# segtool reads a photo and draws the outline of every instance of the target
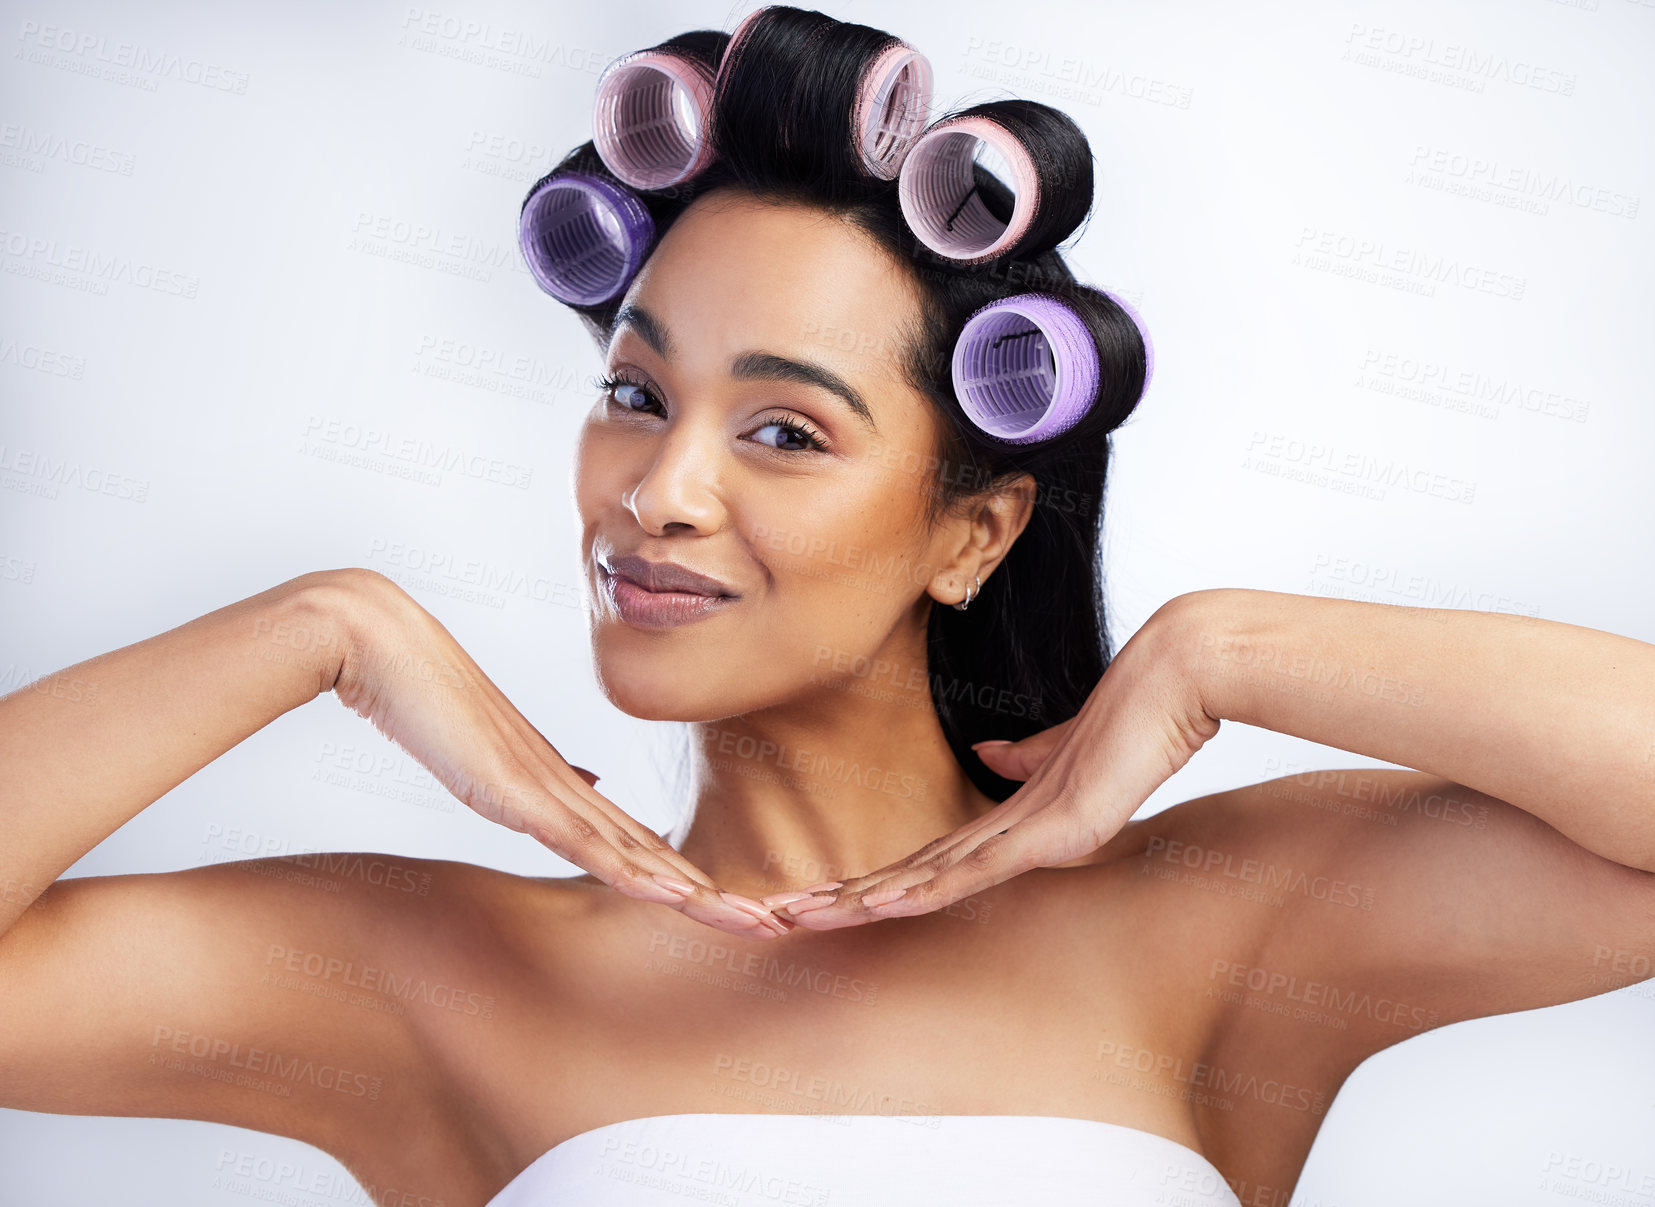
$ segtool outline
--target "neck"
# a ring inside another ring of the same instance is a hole
[[[777,707],[691,726],[692,804],[695,812],[681,852],[726,890],[754,897],[867,874],[897,860],[989,811],[996,803],[974,787],[950,749],[933,705],[921,662],[919,674],[837,678]]]

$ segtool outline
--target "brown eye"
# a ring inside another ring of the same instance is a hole
[[[630,411],[642,412],[644,407],[650,404],[658,404],[650,392],[638,383],[615,377],[604,377],[599,380],[599,385],[612,403]]]
[[[768,421],[757,430],[761,433],[767,429],[777,429],[784,433],[787,439],[797,442],[795,447],[783,447],[762,439],[758,442],[782,452],[800,452],[820,450],[824,447],[822,443],[810,429],[795,421],[777,418]]]

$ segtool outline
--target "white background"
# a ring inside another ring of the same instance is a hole
[[[0,691],[137,640],[314,568],[364,564],[394,576],[431,609],[543,732],[651,827],[671,826],[678,728],[632,721],[602,700],[589,670],[567,479],[571,442],[601,363],[574,317],[535,289],[515,252],[515,216],[527,185],[588,134],[593,83],[609,60],[691,27],[732,28],[750,4],[684,3],[198,6],[0,5],[0,468]],[[1175,593],[1224,585],[1526,613],[1655,641],[1649,526],[1655,515],[1654,197],[1655,0],[1081,4],[825,4],[826,11],[904,36],[934,62],[938,112],[1006,94],[1055,103],[1083,125],[1097,159],[1099,200],[1070,257],[1080,277],[1138,301],[1156,339],[1157,375],[1138,415],[1115,435],[1105,559],[1115,646]],[[1301,1206],[1655,1201],[1624,1184],[1655,1173],[1655,981],[1564,1007],[1482,1020],[1415,1037],[1362,1065],[1333,1105],[1293,1202]],[[330,697],[282,717],[166,796],[77,863],[69,875],[165,870],[266,853],[362,849],[469,860],[536,875],[576,872],[526,837],[489,826]],[[0,1113],[0,1203],[246,1204],[249,1196],[212,1187],[220,1164],[249,1153],[339,1171],[318,1149],[254,1132],[196,1122]],[[1145,809],[1310,767],[1375,766],[1374,760],[1230,723]],[[526,488],[450,470],[425,483],[345,460],[370,431],[505,462]]]

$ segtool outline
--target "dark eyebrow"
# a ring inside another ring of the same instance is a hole
[[[676,350],[664,326],[652,313],[633,303],[625,303],[618,311],[612,324],[611,345],[625,327],[631,326],[658,355],[665,359],[672,359],[676,354]]]
[[[785,381],[814,386],[837,395],[870,431],[877,434],[878,430],[871,410],[859,392],[841,376],[816,362],[796,360],[763,351],[749,351],[736,356],[731,365],[731,376],[737,380],[762,380]],[[673,359],[675,347],[664,325],[649,311],[633,303],[626,303],[617,311],[612,328],[612,343],[625,326],[633,328],[662,359]]]
[[[751,351],[736,356],[731,368],[732,377],[738,380],[767,380],[786,381],[815,386],[839,396],[871,432],[878,434],[878,429],[871,411],[857,390],[836,373],[814,362],[794,360],[767,352]]]

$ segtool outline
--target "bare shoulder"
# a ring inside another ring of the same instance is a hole
[[[369,851],[338,851],[223,862],[169,871],[64,878],[47,887],[0,938],[0,1107],[52,1113],[198,1119],[299,1139],[335,1156],[366,1186],[421,1190],[449,1202],[481,1200],[534,1155],[532,1133],[511,1144],[501,1119],[546,1109],[543,1102],[503,1105],[487,1096],[499,1087],[498,1070],[522,1067],[525,1044],[556,1057],[573,1043],[555,1002],[582,979],[569,974],[586,912],[597,908],[602,894],[576,882],[528,878],[473,864]]]
[[[1114,860],[1131,862],[1139,878],[1163,886],[1180,911],[1211,925],[1182,964],[1212,991],[1214,1042],[1233,1054],[1290,1021],[1291,1046],[1341,1069],[1423,1030],[1456,1021],[1568,1002],[1635,982],[1655,954],[1655,874],[1598,857],[1524,809],[1442,777],[1404,768],[1356,768],[1307,772],[1198,797],[1129,827]]]
[[[65,878],[45,888],[0,940],[0,1106],[56,1113],[186,1118],[231,1124],[303,1140],[382,1176],[388,1172],[389,1136],[434,1133],[430,1109],[446,1089],[444,1075],[425,1058],[435,1015],[476,1009],[476,1000],[455,974],[497,892],[485,868],[371,852],[331,852],[227,862],[172,871]]]
[[[1655,874],[1618,864],[1587,851],[1526,810],[1441,777],[1405,768],[1354,768],[1283,777],[1200,797],[1134,824],[1120,836],[1114,861],[1145,886],[1154,914],[1182,919],[1165,944],[1170,991],[1202,1006],[1202,1128],[1215,1163],[1259,1185],[1291,1188],[1328,1106],[1352,1070],[1378,1051],[1446,1023],[1577,1000],[1647,977],[1655,957]]]
[[[1430,773],[1394,768],[1358,768],[1304,773],[1224,793],[1230,842],[1281,852],[1275,883],[1281,885],[1290,871],[1301,896],[1345,908],[1283,910],[1263,939],[1276,960],[1301,963],[1323,977],[1419,1001],[1426,1022],[1405,1030],[1579,1000],[1633,982],[1655,952],[1655,873],[1614,862],[1582,847],[1540,818],[1499,798]],[[1394,1030],[1351,1040],[1369,1052],[1398,1040]]]
[[[1091,881],[1108,907],[1085,915],[1112,918],[1099,926],[1125,926],[1132,939],[1113,943],[1155,974],[1147,990],[1159,1018],[1176,1021],[1161,1053],[1122,1053],[1122,1077],[1150,1068],[1165,1071],[1166,1090],[1187,1105],[1200,1148],[1247,1201],[1286,1202],[1329,1105],[1356,1064],[1347,1048],[1325,1040],[1351,1024],[1349,999],[1332,1000],[1315,971],[1282,952],[1277,941],[1284,927],[1337,925],[1350,918],[1367,917],[1375,901],[1370,886],[1329,857],[1344,828],[1329,811],[1271,781],[1206,794],[1129,823],[1076,874]]]
[[[386,1111],[358,1111],[350,1127],[333,1131],[324,1146],[369,1187],[418,1186],[447,1201],[486,1197],[520,1167],[537,1139],[514,1135],[512,1119],[545,1113],[545,1104],[503,1105],[495,1099],[513,1083],[499,1072],[521,1066],[526,1049],[551,1068],[571,1038],[556,997],[582,978],[570,971],[581,955],[577,938],[604,898],[575,879],[529,877],[463,861],[366,853],[332,853],[272,862],[340,886],[337,913],[318,943],[269,942],[264,953],[270,976],[290,992],[324,1003],[334,1025],[392,1028],[398,1039],[368,1072]]]

